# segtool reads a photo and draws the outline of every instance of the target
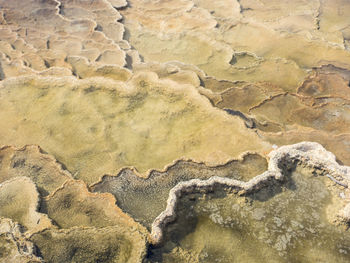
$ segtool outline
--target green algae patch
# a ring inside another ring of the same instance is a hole
[[[246,129],[241,120],[212,107],[209,101],[198,93],[192,85],[180,85],[170,80],[159,80],[154,73],[140,73],[127,83],[98,78],[82,80],[71,78],[22,78],[3,81],[0,85],[0,116],[3,121],[0,131],[0,144],[22,145],[29,144],[38,144],[64,164],[74,175],[88,183],[96,182],[102,174],[111,174],[126,166],[132,166],[145,176],[150,169],[162,169],[167,165],[180,158],[191,159],[212,164],[224,163],[245,151],[267,151],[269,144],[262,142],[255,133]]]
[[[167,233],[167,241],[162,248],[153,249],[149,258],[149,262],[177,262],[181,261],[200,262],[259,262],[263,261],[274,262],[348,262],[350,258],[350,236],[348,231],[331,223],[334,216],[333,207],[340,203],[338,195],[344,194],[344,189],[331,185],[328,178],[313,176],[309,170],[297,168],[284,183],[273,183],[252,194],[237,195],[225,192],[218,192],[204,196],[192,195],[183,198],[178,211],[179,215],[177,221],[169,226]]]

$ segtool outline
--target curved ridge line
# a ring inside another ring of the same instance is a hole
[[[256,155],[266,159],[266,157],[258,152],[252,151],[245,151],[235,158],[229,158],[226,162],[214,164],[210,164],[210,163],[189,158],[179,158],[174,160],[170,163],[159,169],[157,168],[152,168],[148,170],[145,175],[139,172],[136,167],[132,166],[128,166],[120,168],[116,174],[105,174],[100,176],[99,180],[89,185],[90,188],[92,188],[100,183],[102,183],[105,177],[117,177],[121,175],[125,170],[129,170],[134,173],[136,177],[146,180],[150,178],[153,173],[165,173],[176,165],[181,162],[186,162],[194,164],[204,165],[210,168],[218,168],[223,167],[233,162],[244,162],[245,158],[250,155]]]
[[[184,156],[180,156],[168,163],[162,167],[154,168],[150,168],[144,171],[140,171],[134,166],[124,166],[118,169],[115,174],[119,175],[121,173],[126,169],[132,170],[138,177],[142,178],[147,179],[153,171],[165,172],[170,167],[174,165],[179,161],[185,161],[205,164],[206,166],[213,167],[221,166],[235,160],[242,160],[245,155],[250,154],[257,154],[264,157],[269,152],[270,148],[271,144],[267,142],[264,147],[264,149],[254,151],[248,150],[232,156],[227,157],[223,160],[216,161],[210,160],[206,160],[202,161],[201,158],[191,158]],[[25,81],[34,79],[39,80],[60,79],[69,80],[80,82],[91,80],[98,80],[105,79],[102,77],[91,77],[83,79],[79,79],[73,76],[60,77],[46,76],[27,75],[25,76],[15,77],[11,77],[7,78],[3,81],[0,81],[0,90],[2,86],[2,83],[6,83],[10,81],[14,81],[15,83],[19,81],[23,82]],[[224,117],[228,119],[233,118],[223,110],[211,104],[209,98],[199,93],[198,89],[191,85],[185,83],[186,87],[191,87],[191,92],[195,93],[210,106],[210,111],[216,111]],[[152,73],[157,77],[156,81],[160,81],[166,84],[172,83],[170,84],[177,83],[177,82],[170,79],[159,79],[158,74],[152,72],[144,71],[140,71],[139,74],[145,74]],[[90,184],[89,187],[93,186],[98,183],[103,179],[104,174],[99,177],[97,181]],[[236,117],[242,124],[243,127],[246,123],[240,117],[236,116]],[[112,80],[111,78],[106,80],[116,83],[123,83],[120,81]],[[116,90],[117,88],[111,86],[110,90]],[[185,91],[183,84],[180,89]],[[133,81],[132,77],[127,83]],[[101,87],[101,89],[110,89],[105,87]],[[82,91],[84,88],[81,88]]]
[[[42,231],[45,230],[49,228],[55,229],[57,227],[53,225],[53,221],[52,220],[47,214],[40,211],[40,204],[43,198],[40,196],[37,185],[34,183],[32,179],[26,176],[17,176],[0,183],[0,189],[10,183],[14,182],[18,180],[22,180],[26,181],[31,184],[34,188],[35,192],[35,196],[36,201],[33,207],[29,206],[28,208],[29,212],[31,208],[33,208],[35,213],[39,214],[42,217],[46,217],[50,223],[52,225],[50,226],[45,226],[40,230],[38,231]],[[22,233],[24,237],[28,238],[37,232],[39,232],[32,229],[27,229]],[[12,220],[12,221],[21,225],[23,225],[11,218],[9,219]],[[40,218],[37,224],[38,226],[39,224]]]
[[[281,167],[283,163],[294,164],[299,162],[315,169],[322,169],[327,175],[340,176],[347,181],[347,184],[343,183],[341,185],[348,187],[350,180],[350,166],[342,166],[337,163],[335,155],[327,150],[321,145],[315,142],[302,142],[296,144],[283,146],[269,153],[270,161],[269,159],[268,170],[246,182],[233,179],[214,176],[206,180],[194,179],[179,183],[170,190],[166,208],[153,222],[150,236],[152,244],[159,245],[163,240],[164,236],[164,232],[168,224],[175,221],[177,216],[176,209],[180,198],[184,195],[199,192],[207,192],[218,186],[225,188],[232,188],[246,192],[251,192],[259,189],[268,183],[268,181],[275,180],[282,181],[285,176]]]
[[[73,179],[73,177],[69,170],[68,171],[64,164],[57,160],[53,155],[48,153],[44,150],[38,145],[34,144],[26,144],[25,146],[19,147],[11,145],[4,145],[0,146],[0,153],[2,150],[11,149],[14,151],[20,151],[22,152],[28,149],[33,148],[36,150],[51,162],[52,162],[59,171],[66,176],[67,176],[68,180]]]

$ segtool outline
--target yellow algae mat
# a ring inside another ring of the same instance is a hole
[[[350,2],[346,0],[27,0],[0,0],[0,262],[124,262],[209,262],[350,262],[350,255],[350,103]]]

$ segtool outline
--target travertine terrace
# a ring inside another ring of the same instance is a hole
[[[350,47],[350,1],[343,0],[96,0],[0,0],[0,262],[260,262],[350,262],[350,253]]]
[[[350,166],[340,166],[336,161],[334,155],[327,151],[320,145],[316,143],[304,142],[290,146],[284,146],[274,151],[269,154],[270,159],[267,171],[246,182],[228,178],[218,177],[212,177],[207,180],[194,179],[180,183],[170,190],[169,196],[166,209],[156,218],[152,225],[152,238],[153,243],[158,244],[162,241],[164,228],[170,223],[176,219],[176,214],[177,204],[182,195],[197,193],[206,193],[212,191],[216,188],[224,188],[236,190],[242,195],[250,192],[257,191],[261,188],[269,184],[271,180],[282,181],[288,169],[290,169],[298,164],[303,165],[316,170],[322,175],[326,176],[334,182],[348,189],[350,181]],[[348,216],[349,204],[345,204],[344,209],[338,213],[343,220],[347,221],[350,215]]]

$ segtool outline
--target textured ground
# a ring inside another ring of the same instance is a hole
[[[166,207],[169,192],[180,183],[195,179],[207,180],[215,176],[247,182],[268,169],[268,153],[281,146],[306,141],[317,142],[334,154],[339,164],[350,166],[350,4],[348,0],[15,0],[0,0],[0,262],[259,262],[264,255],[269,262],[348,262],[350,258],[349,214],[339,214],[350,200],[350,191],[341,183],[346,172],[331,180],[314,167],[300,165],[284,170],[287,179],[282,182],[268,183],[254,193],[239,193],[218,187],[206,193],[193,193],[180,198],[176,220],[166,229],[164,242],[155,246],[150,234],[153,222]]]

